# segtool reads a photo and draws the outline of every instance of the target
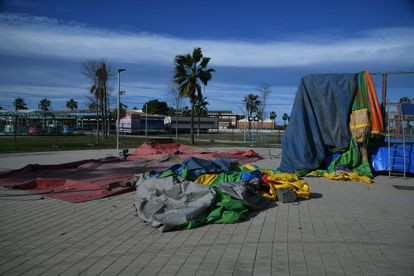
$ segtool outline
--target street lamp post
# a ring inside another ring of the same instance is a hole
[[[119,137],[120,119],[120,96],[121,92],[120,89],[120,73],[124,71],[126,71],[126,69],[119,69],[117,70],[118,74],[118,90],[117,107],[117,113],[116,130],[116,135],[117,151],[119,154]]]

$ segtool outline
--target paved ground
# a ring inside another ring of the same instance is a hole
[[[174,275],[272,275],[362,275],[414,275],[414,190],[396,190],[392,184],[414,186],[414,181],[379,176],[372,185],[357,183],[328,181],[322,178],[307,178],[313,189],[315,198],[295,204],[280,204],[274,208],[254,214],[247,222],[231,225],[209,225],[191,230],[162,233],[148,225],[135,216],[132,193],[84,203],[72,203],[35,196],[4,196],[24,192],[0,190],[0,275],[61,275],[93,274],[114,275]],[[7,169],[14,168],[12,164],[23,165],[36,159],[43,162],[50,161],[48,153],[33,155],[0,156],[1,167]],[[272,150],[272,160],[267,149],[256,149],[267,158],[256,163],[261,167],[276,168],[280,160],[276,158],[278,151]],[[64,154],[53,153],[53,161],[74,161]],[[106,156],[107,151],[93,151],[94,157]]]

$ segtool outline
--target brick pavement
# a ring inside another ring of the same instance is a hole
[[[390,178],[379,175],[372,186],[360,183],[330,181],[322,178],[306,178],[313,188],[315,198],[295,204],[280,204],[276,207],[257,213],[252,213],[250,219],[242,223],[230,225],[209,225],[190,230],[161,233],[136,217],[133,205],[133,193],[126,194],[84,203],[72,203],[36,196],[4,196],[12,194],[26,194],[22,191],[0,189],[0,274],[5,275],[162,275],[360,275],[414,275],[414,191],[396,190],[393,184],[414,186],[413,179]],[[272,149],[270,157],[267,149],[255,149],[266,157],[257,163],[261,168],[276,168],[281,160],[277,158],[279,150]],[[95,152],[97,158],[100,152]]]

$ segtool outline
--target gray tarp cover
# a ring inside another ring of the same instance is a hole
[[[242,201],[244,205],[253,210],[258,210],[276,205],[270,199],[265,197],[261,193],[260,182],[257,178],[247,182],[243,181],[235,182],[229,182],[216,184],[214,187],[229,195],[234,198],[238,199]]]
[[[207,186],[189,181],[182,180],[180,177],[174,176],[158,179],[149,177],[147,172],[136,176],[136,193],[135,204],[139,217],[147,222],[151,222],[153,227],[158,227],[162,232],[174,229],[197,217],[208,209],[214,202],[216,195],[214,191]]]
[[[318,75],[310,75],[303,77],[299,85],[292,110],[290,122],[283,138],[282,149],[282,157],[280,170],[284,172],[293,172],[297,170],[308,170],[318,168],[324,159],[327,148],[344,149],[348,147],[350,139],[349,122],[349,117],[357,85],[356,74],[322,74]]]

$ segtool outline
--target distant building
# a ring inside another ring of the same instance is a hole
[[[251,121],[251,127],[257,129],[264,129],[271,130],[275,129],[275,122],[269,119],[268,120],[260,121]],[[249,126],[249,121],[246,119],[241,119],[243,120],[239,120],[237,124],[238,128],[241,129],[248,128]]]
[[[164,122],[165,116],[161,115],[151,114],[146,114],[139,110],[129,110],[126,115],[120,121],[120,132],[123,133],[135,134],[138,133],[144,133],[146,130],[148,133],[161,132],[165,132],[165,127]]]
[[[167,116],[164,121],[165,125],[168,129],[175,130],[176,126],[179,131],[189,132],[191,128],[191,117],[189,116]],[[204,132],[210,130],[219,128],[219,119],[216,117],[206,117],[206,116],[198,118],[198,116],[194,116],[194,128],[195,130],[199,129]]]
[[[244,115],[240,115],[236,114],[229,110],[208,110],[207,113],[208,116],[218,118],[218,122],[220,130],[221,129],[234,128],[238,128],[238,122],[239,120],[244,118]]]
[[[35,110],[20,110],[16,112],[14,111],[0,110],[0,133],[13,133],[16,126],[16,132],[20,135],[55,132],[58,129],[69,128],[75,130],[92,130],[96,128],[96,124],[97,118],[96,113],[88,110],[57,110],[49,111]],[[115,129],[115,122],[112,118],[112,114],[108,112],[111,128]]]

